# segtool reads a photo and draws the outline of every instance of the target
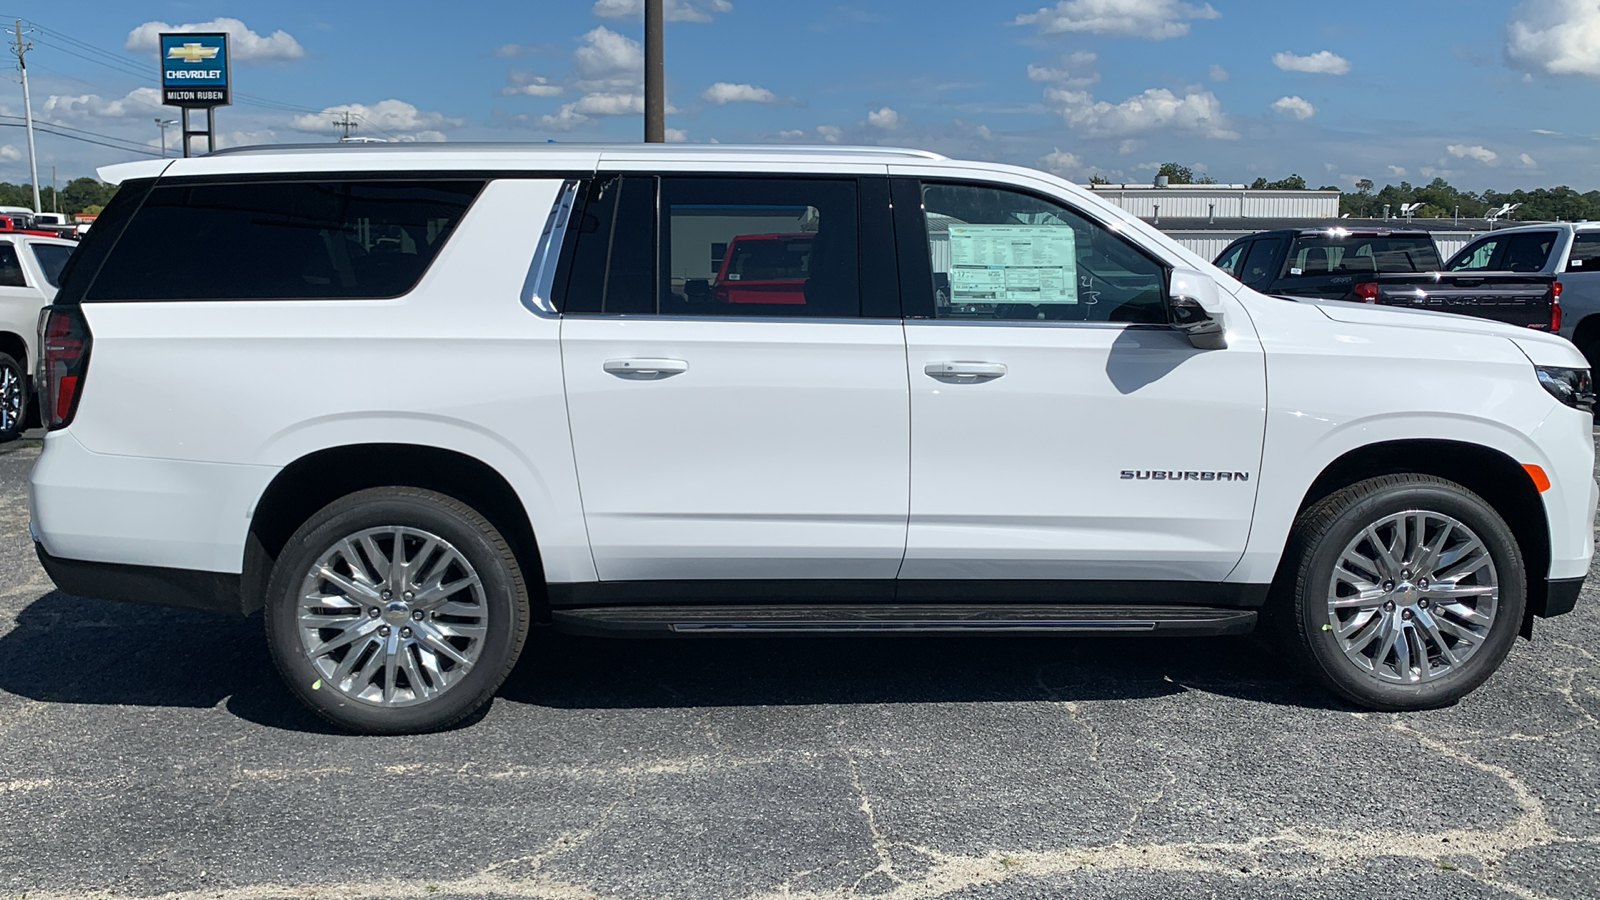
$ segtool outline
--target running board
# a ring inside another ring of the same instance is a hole
[[[597,636],[641,636],[755,634],[838,634],[927,633],[989,634],[1029,633],[1130,634],[1207,636],[1245,634],[1255,628],[1256,610],[1205,607],[1122,605],[899,605],[629,606],[555,610],[551,622],[556,631]]]

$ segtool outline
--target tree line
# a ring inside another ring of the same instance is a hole
[[[40,212],[53,212],[58,210],[65,215],[88,214],[97,214],[116,191],[116,186],[105,184],[92,177],[85,176],[70,180],[58,193],[51,186],[42,186],[40,190]],[[33,208],[32,187],[30,183],[16,184],[0,181],[0,205]]]
[[[1381,218],[1387,205],[1390,217],[1398,216],[1402,204],[1421,203],[1413,215],[1419,218],[1483,218],[1486,213],[1507,204],[1519,204],[1510,218],[1527,221],[1553,221],[1600,220],[1600,190],[1581,193],[1568,186],[1504,192],[1488,189],[1481,192],[1463,191],[1436,177],[1427,185],[1414,185],[1405,181],[1378,189],[1371,179],[1360,179],[1352,192],[1326,184],[1318,190],[1340,190],[1340,212],[1355,218]],[[1215,184],[1215,179],[1176,163],[1164,163],[1158,170],[1158,175],[1166,175],[1170,184]],[[1275,182],[1259,177],[1249,186],[1253,189],[1309,190],[1303,176],[1292,174]],[[1108,180],[1097,175],[1091,177],[1091,183],[1106,184]]]

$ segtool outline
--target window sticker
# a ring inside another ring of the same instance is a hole
[[[949,277],[952,302],[984,303],[1078,304],[1075,231],[1065,226],[989,225],[950,225],[949,232],[951,259]]]

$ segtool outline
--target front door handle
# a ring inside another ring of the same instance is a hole
[[[689,367],[685,360],[660,358],[628,358],[604,360],[603,367],[605,372],[631,380],[658,380],[686,372]]]
[[[1008,371],[1007,366],[1001,363],[944,361],[927,363],[924,368],[925,374],[938,380],[954,383],[979,383],[996,379],[1005,375]]]

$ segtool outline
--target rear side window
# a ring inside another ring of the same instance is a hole
[[[1247,241],[1234,245],[1226,250],[1217,259],[1214,264],[1237,279],[1246,249],[1251,243]]]
[[[480,180],[274,182],[155,186],[102,266],[85,299],[92,301],[313,299],[385,298],[404,294],[416,285],[485,183]]]
[[[1321,235],[1304,235],[1297,238],[1291,250],[1288,277],[1311,277],[1327,275],[1355,275],[1375,273],[1411,273],[1438,270],[1442,264],[1431,238],[1419,236],[1387,236],[1334,238]]]
[[[1256,240],[1251,246],[1245,258],[1240,280],[1248,286],[1260,289],[1266,287],[1277,278],[1278,267],[1275,261],[1286,240],[1280,237]]]
[[[1558,235],[1556,231],[1534,231],[1487,237],[1467,246],[1454,257],[1449,266],[1449,271],[1504,271],[1528,273],[1543,270]]]
[[[1569,272],[1585,272],[1600,271],[1600,232],[1585,232],[1575,234],[1566,267]]]
[[[23,287],[27,286],[23,271],[14,245],[8,242],[0,243],[0,286]]]
[[[73,251],[72,247],[50,244],[30,243],[30,247],[47,282],[53,287],[59,288],[61,273]]]

